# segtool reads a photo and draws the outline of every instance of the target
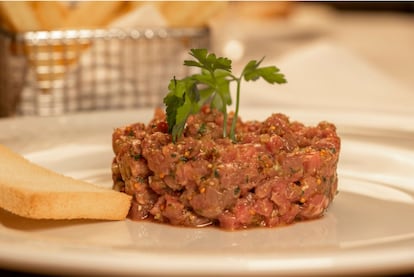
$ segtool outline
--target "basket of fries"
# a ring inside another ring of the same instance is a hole
[[[137,24],[131,26],[121,23],[133,18],[138,18],[149,11],[137,12],[145,2],[79,2],[75,8],[62,3],[53,2],[0,2],[0,16],[2,20],[0,27],[0,116],[25,115],[55,115],[81,111],[130,108],[161,105],[170,79],[174,76],[178,78],[187,74],[181,62],[190,48],[208,48],[210,44],[210,33],[200,16],[194,17],[194,11],[189,8],[198,9],[197,5],[206,5],[206,3],[188,2],[187,16],[176,17],[176,9],[171,5],[179,5],[175,2],[162,2],[153,4],[158,13],[167,24],[161,26]],[[204,14],[204,19],[222,7],[210,6],[210,14]],[[191,18],[196,18],[191,25]]]

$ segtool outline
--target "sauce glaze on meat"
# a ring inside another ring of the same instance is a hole
[[[281,114],[275,113],[262,122],[238,120],[236,131],[237,142],[233,143],[230,139],[222,137],[223,116],[220,112],[204,107],[201,113],[191,116],[188,120],[184,135],[173,144],[163,110],[156,110],[154,117],[149,124],[137,123],[115,129],[113,136],[113,148],[115,155],[112,165],[114,188],[134,196],[128,218],[135,220],[151,219],[156,221],[175,225],[199,227],[213,225],[229,230],[233,230],[254,227],[271,227],[290,224],[296,221],[318,218],[322,216],[337,193],[337,166],[340,149],[340,139],[336,133],[336,126],[324,121],[313,127],[308,127]],[[232,115],[228,120],[229,130]]]

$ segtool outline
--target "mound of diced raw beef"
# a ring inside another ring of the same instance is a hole
[[[287,116],[279,113],[272,114],[264,121],[242,121],[239,117],[236,129],[236,142],[222,136],[223,116],[219,111],[204,107],[201,113],[189,117],[183,136],[173,143],[164,112],[156,109],[154,117],[148,124],[137,123],[115,129],[113,136],[113,148],[115,155],[112,165],[114,188],[133,196],[129,219],[142,220],[146,219],[175,225],[201,227],[210,225],[232,230],[254,227],[271,227],[290,224],[299,221],[318,218],[322,216],[334,198],[337,192],[337,166],[340,149],[340,139],[333,124],[324,121],[315,126],[309,127],[295,121],[290,121]],[[227,124],[229,128],[232,118],[230,114]]]

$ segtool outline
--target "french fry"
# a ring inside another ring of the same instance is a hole
[[[19,1],[13,2],[0,2],[0,8],[2,21],[6,22],[8,30],[19,33],[23,33],[31,31],[56,30],[63,28],[63,25],[69,12],[68,7],[61,2],[57,1],[41,2],[43,1],[23,2]],[[23,50],[38,82],[52,82],[62,80],[65,76],[68,66],[75,63],[79,60],[80,53],[79,49],[84,48],[84,45],[78,46],[65,46],[59,43],[51,45],[40,44],[44,41],[39,40],[39,44],[31,44],[31,41],[27,41],[23,46]],[[48,92],[47,89],[42,92]]]
[[[125,6],[125,1],[107,1],[103,2],[87,1],[81,1],[83,2],[78,2],[74,9],[69,15],[66,21],[64,22],[63,27],[71,29],[94,28],[100,28],[104,27],[117,17],[119,16]]]
[[[69,14],[69,8],[60,1],[33,1],[31,3],[32,7],[43,30],[57,30],[62,28],[65,21]]]
[[[127,6],[129,6],[131,10],[133,10],[139,8],[144,4],[148,3],[152,3],[152,1],[127,1]]]
[[[164,2],[159,2],[156,4],[158,9],[167,21],[169,27],[199,27],[206,26],[209,20],[216,15],[222,11],[227,7],[227,1],[191,1],[187,2],[175,1],[166,1]]]
[[[9,21],[6,15],[3,10],[3,6],[0,5],[0,27],[3,31],[4,30],[12,32],[15,31],[14,29],[14,25],[13,27],[12,22]]]
[[[76,41],[67,45],[59,44],[27,44],[23,47],[28,60],[35,73],[36,79],[40,82],[49,82],[49,84],[56,81],[60,81],[64,79],[70,67],[78,62],[84,50],[90,48],[90,43],[86,42],[81,44]],[[47,89],[42,92],[48,92]]]
[[[41,30],[42,26],[38,20],[30,2],[20,1],[9,1],[1,2],[0,0],[0,8],[3,19],[7,22],[7,26],[11,27],[12,31],[19,32],[34,31]]]
[[[238,14],[243,17],[250,18],[261,18],[259,19],[285,17],[289,15],[293,9],[294,3],[287,1],[268,1],[264,2],[244,1],[238,2],[233,2],[233,10]]]
[[[45,15],[53,10],[55,13],[60,12],[64,20],[60,23],[57,17],[54,24],[48,23],[54,25],[59,24],[60,29],[86,29],[103,28],[116,18],[138,6],[138,4],[132,5],[128,2],[122,1],[109,1],[105,2],[85,1],[80,2],[76,2],[74,6],[65,10],[57,5],[49,6],[49,1],[38,5]],[[74,44],[64,45],[59,45],[36,47],[31,46],[27,48],[28,53],[33,53],[30,59],[36,70],[36,76],[39,81],[48,82],[58,81],[65,77],[65,74],[69,67],[77,62],[84,51],[90,47],[92,43],[86,42],[77,45],[74,40]],[[48,9],[48,12],[43,10]],[[38,58],[42,56],[45,58]],[[52,53],[52,55],[46,55]]]

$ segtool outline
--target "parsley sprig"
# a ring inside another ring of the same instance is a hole
[[[240,89],[242,80],[249,81],[255,81],[261,78],[271,84],[277,83],[279,84],[286,83],[286,79],[276,66],[259,67],[264,58],[258,61],[250,60],[237,78],[232,72],[232,61],[224,57],[218,57],[213,53],[208,53],[207,49],[191,49],[189,54],[195,58],[195,60],[184,60],[184,66],[198,67],[202,70],[200,73],[191,75],[179,80],[174,77],[170,82],[168,87],[169,93],[165,96],[164,101],[166,108],[167,120],[168,126],[174,142],[181,136],[184,130],[187,120],[190,115],[198,113],[203,105],[210,104],[211,108],[219,110],[224,115],[223,134],[223,138],[228,136],[235,142],[235,131],[236,123],[239,111],[240,95]],[[226,123],[228,116],[227,109],[232,103],[230,91],[230,83],[235,81],[237,86],[235,109],[230,131],[228,135],[227,125]]]

